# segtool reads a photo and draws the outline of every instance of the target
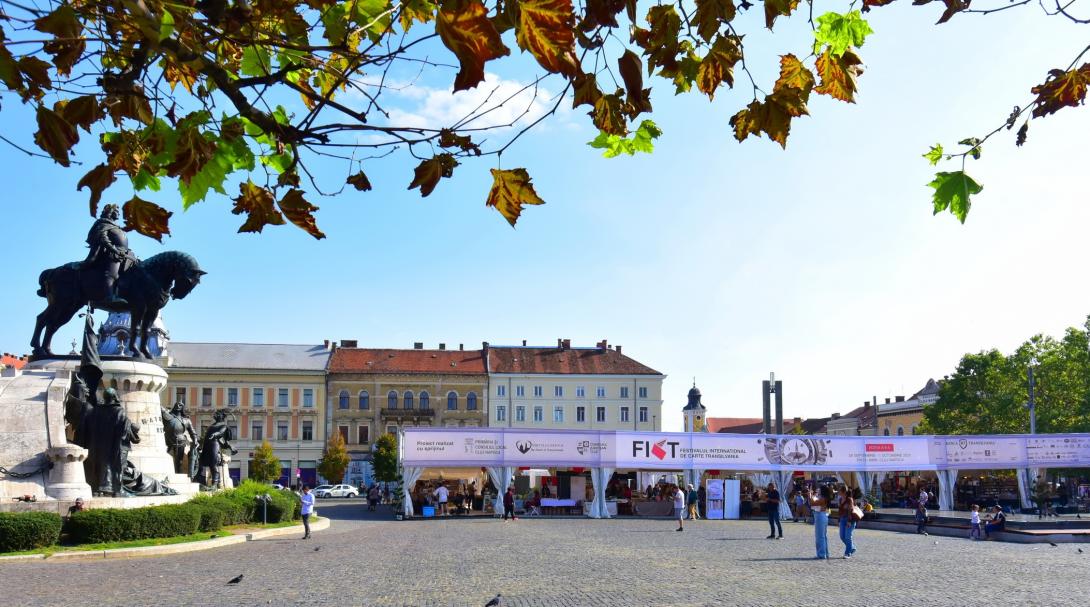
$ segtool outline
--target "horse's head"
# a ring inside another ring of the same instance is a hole
[[[208,273],[203,271],[192,257],[187,260],[193,263],[187,263],[179,264],[176,270],[174,278],[174,285],[171,290],[171,294],[174,299],[183,299],[200,283],[201,277]]]

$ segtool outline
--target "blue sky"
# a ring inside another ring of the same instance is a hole
[[[405,189],[416,163],[401,155],[367,165],[375,191],[314,199],[327,240],[317,241],[292,226],[270,227],[260,236],[235,234],[240,221],[222,196],[183,211],[171,186],[147,197],[176,211],[164,245],[133,235],[131,245],[143,258],[169,248],[191,252],[210,273],[188,300],[169,304],[163,317],[176,340],[314,343],[331,337],[391,348],[425,344],[552,344],[560,336],[587,347],[604,338],[624,346],[626,353],[666,374],[664,428],[680,427],[680,407],[694,375],[712,416],[759,416],[759,383],[772,370],[785,382],[786,415],[813,416],[847,411],[869,399],[911,394],[929,378],[949,374],[963,353],[993,347],[1010,349],[1035,332],[1058,334],[1090,314],[1090,288],[1082,278],[1084,227],[1090,224],[1084,175],[1090,111],[1069,109],[1031,124],[1027,146],[1016,149],[1011,132],[995,137],[968,170],[984,185],[966,224],[930,213],[931,169],[920,156],[930,145],[988,132],[1054,67],[1064,67],[1085,44],[1085,31],[1063,20],[1045,17],[1035,8],[982,16],[962,15],[936,28],[939,6],[911,7],[906,1],[868,13],[874,32],[860,52],[866,64],[856,105],[814,96],[810,116],[794,120],[787,152],[765,139],[735,143],[727,119],[749,99],[747,87],[720,93],[713,104],[697,94],[673,98],[669,83],[654,78],[655,119],[665,132],[653,155],[607,160],[583,144],[595,135],[582,111],[569,112],[518,142],[503,158],[503,167],[527,166],[546,205],[527,209],[516,230],[484,205],[494,158],[464,164],[427,199]],[[86,195],[73,188],[96,155],[84,145],[85,168],[65,169],[3,147],[7,207],[0,219],[0,239],[6,252],[0,350],[24,352],[43,300],[33,295],[40,270],[83,257],[87,226]],[[753,10],[745,18],[751,65],[767,90],[776,76],[778,51],[806,55],[810,32],[802,16],[778,23],[775,38],[760,30]],[[6,98],[0,128],[10,138],[29,143],[33,114]],[[493,77],[514,82],[529,79],[517,58],[488,64]],[[433,112],[420,95],[402,94],[397,110]],[[71,322],[54,341],[66,351],[79,326]],[[131,193],[115,186],[105,201],[123,202]],[[342,165],[322,167],[325,178],[336,181]]]

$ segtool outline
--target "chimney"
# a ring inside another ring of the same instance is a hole
[[[445,350],[446,348],[446,344],[444,343],[440,343],[438,344],[439,350]]]
[[[616,347],[615,345],[615,351],[619,354],[621,354],[622,350],[622,346],[621,345],[617,345]]]
[[[831,415],[831,419],[839,419],[840,417],[840,413],[834,413]]]
[[[324,349],[329,350],[330,348],[330,342],[327,338],[323,343]]]
[[[600,349],[604,350],[608,349],[608,341],[604,339],[598,344],[598,345]]]
[[[869,409],[871,405],[871,401],[865,401],[864,404],[864,408],[865,410]]]
[[[464,345],[465,344],[461,343],[459,345],[459,351],[464,351]]]
[[[489,353],[489,346],[490,348],[489,342],[483,340],[482,345],[482,355],[485,359],[487,362],[488,351]]]
[[[413,346],[415,350],[422,350],[424,345],[423,342],[414,342],[414,346]]]
[[[557,347],[558,349],[562,349],[563,347],[563,340],[562,338],[558,338],[557,341]]]
[[[341,340],[340,345],[343,348],[354,348],[358,347],[357,344],[357,340]]]
[[[895,402],[904,402],[905,398],[903,395],[900,395],[895,397]]]
[[[569,339],[563,339],[563,343],[562,346],[564,350],[569,350],[571,347],[571,340]]]
[[[885,404],[889,404],[891,403],[891,399],[887,397],[886,399],[885,397]]]
[[[522,340],[522,345],[523,347],[527,346],[527,340],[525,339]]]

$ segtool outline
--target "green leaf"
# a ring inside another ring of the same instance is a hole
[[[165,40],[171,37],[175,29],[175,21],[173,15],[168,10],[164,10],[163,13],[160,24],[159,39],[161,41]]]
[[[874,33],[866,20],[862,18],[860,11],[856,10],[843,15],[833,12],[827,12],[816,19],[818,27],[814,32],[815,40],[815,54],[824,45],[829,45],[832,55],[839,57],[850,47],[861,47],[867,35]]]
[[[256,46],[248,46],[243,49],[243,56],[240,69],[243,75],[250,76],[264,76],[272,73],[271,55],[267,47]]]
[[[929,186],[935,189],[933,197],[935,215],[947,209],[960,220],[963,224],[970,209],[970,196],[981,192],[983,187],[962,171],[954,172],[939,172]]]
[[[370,26],[365,30],[372,42],[377,42],[391,25],[392,14],[389,0],[350,0],[346,3],[349,14],[358,27]]]
[[[334,45],[340,45],[344,43],[347,35],[347,16],[345,5],[341,4],[335,4],[325,9],[322,13],[321,19],[325,29],[324,35],[327,41]]]
[[[931,165],[934,166],[943,158],[943,148],[941,144],[934,144],[928,152],[922,155],[925,158],[929,160]]]
[[[652,153],[654,149],[653,140],[661,136],[662,132],[652,120],[644,120],[630,138],[626,138],[602,132],[593,140],[588,142],[588,146],[598,149],[603,149],[603,157],[612,158],[621,154],[634,155],[638,152]]]
[[[975,159],[979,159],[981,155],[981,151],[980,144],[983,142],[978,138],[973,137],[964,139],[958,142],[960,145],[971,146],[971,148],[968,153],[970,155]]]
[[[161,184],[159,178],[147,172],[147,170],[142,168],[136,175],[131,178],[134,190],[139,191],[149,189],[156,192],[160,190]]]

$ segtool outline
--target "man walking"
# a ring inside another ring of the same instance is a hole
[[[449,491],[446,487],[444,482],[437,487],[434,493],[438,501],[438,510],[437,515],[444,516],[448,514],[447,508],[447,504],[449,496]]]
[[[503,506],[504,510],[503,519],[504,521],[508,520],[509,515],[512,521],[513,520],[517,521],[514,511],[514,488],[509,486],[503,497]]]
[[[314,503],[314,496],[310,491],[309,486],[303,484],[301,499],[301,512],[305,533],[302,539],[310,539],[310,530],[309,519],[313,511]]]
[[[683,517],[685,506],[685,495],[680,487],[675,487],[673,492],[674,508],[674,513],[679,525],[676,531],[681,532],[683,531]]]
[[[688,516],[689,520],[695,520],[700,518],[698,510],[698,493],[692,484],[688,484],[688,493],[687,497],[688,503]]]
[[[771,482],[767,485],[765,505],[771,530],[770,535],[765,539],[776,539],[778,529],[778,539],[783,539],[783,532],[780,517],[780,495],[776,488],[775,483]]]

